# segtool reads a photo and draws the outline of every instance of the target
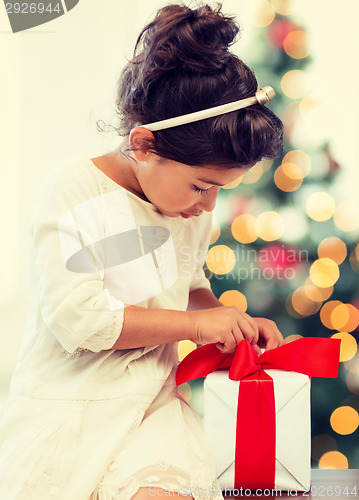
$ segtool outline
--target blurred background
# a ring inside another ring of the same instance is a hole
[[[223,0],[223,12],[237,16],[242,28],[242,36],[232,49],[254,69],[260,86],[271,85],[278,95],[268,106],[281,117],[285,125],[285,144],[283,155],[274,161],[262,161],[236,183],[222,190],[214,213],[215,223],[205,268],[214,292],[225,305],[234,304],[251,315],[272,318],[288,341],[305,336],[338,337],[342,339],[339,379],[312,379],[312,466],[322,468],[359,468],[359,356],[358,352],[359,294],[358,275],[359,271],[358,134],[358,42],[356,21],[359,11],[357,0],[348,0],[344,3],[302,0]],[[30,214],[43,178],[54,164],[71,156],[97,156],[116,146],[120,140],[115,132],[99,133],[96,129],[96,119],[116,126],[114,107],[116,82],[122,67],[131,54],[137,35],[156,10],[169,2],[157,0],[133,0],[126,6],[115,0],[81,0],[73,10],[47,24],[16,34],[11,32],[4,5],[0,5],[0,62],[3,72],[0,96],[1,177],[0,192],[2,239],[0,264],[2,283],[0,290],[0,408],[5,401],[26,320],[28,239]],[[199,414],[203,416],[203,383],[201,379],[181,386],[182,393]],[[189,341],[179,343],[179,359],[197,347]]]

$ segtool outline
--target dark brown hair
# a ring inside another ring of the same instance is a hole
[[[132,60],[126,65],[120,77],[116,104],[120,122],[118,133],[125,136],[135,126],[189,113],[252,96],[259,87],[253,71],[228,49],[240,31],[233,17],[225,16],[221,11],[221,4],[214,8],[204,4],[193,10],[185,5],[173,4],[160,9],[153,20],[143,30],[137,40]],[[263,158],[273,158],[282,152],[283,128],[281,120],[265,106],[257,104],[248,108],[192,123],[154,132],[155,141],[148,142],[148,148],[160,156],[190,165],[251,166]]]

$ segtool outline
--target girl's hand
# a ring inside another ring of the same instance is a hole
[[[259,334],[259,338],[258,343],[259,348],[264,348],[267,350],[273,349],[277,347],[285,344],[283,337],[277,326],[275,322],[269,319],[265,318],[252,318],[256,323],[258,327]]]
[[[269,327],[264,325],[261,321],[259,323],[246,313],[234,306],[221,306],[215,308],[199,310],[190,312],[195,318],[195,334],[191,340],[197,344],[205,344],[216,343],[219,350],[223,353],[229,353],[233,352],[241,340],[246,339],[251,343],[257,354],[261,354],[260,348],[257,344],[259,339],[259,330],[263,330],[264,335],[271,336]],[[264,318],[256,318],[260,320]]]

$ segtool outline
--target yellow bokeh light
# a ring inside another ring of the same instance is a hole
[[[289,343],[299,339],[302,338],[303,338],[303,336],[299,334],[292,334],[294,335],[290,335],[284,338],[285,342],[285,343]]]
[[[290,98],[295,99],[300,99],[306,94],[307,90],[307,78],[304,72],[300,70],[291,70],[284,74],[281,80],[281,87],[284,94]]]
[[[352,434],[357,428],[359,424],[359,418],[358,413],[355,409],[350,406],[342,406],[334,410],[330,418],[330,422],[331,426],[335,432],[339,434],[344,435]]]
[[[302,177],[305,177],[310,172],[311,168],[311,160],[308,154],[300,150],[291,150],[285,155],[283,159],[283,163],[294,163],[301,168],[302,173]]]
[[[349,465],[348,466],[348,461],[345,455],[337,451],[328,451],[322,455],[320,459],[318,465],[319,469],[348,469]]]
[[[357,308],[352,304],[345,304],[341,303],[335,307],[331,313],[331,322],[334,328],[341,331],[350,332],[356,329],[359,323],[359,312]]]
[[[235,264],[235,255],[232,249],[225,245],[216,245],[210,249],[207,255],[206,262],[208,269],[213,273],[221,275],[230,272],[233,268]]]
[[[359,260],[359,242],[356,246],[355,251],[355,256],[358,262]]]
[[[305,317],[305,316],[302,315],[295,310],[292,303],[292,299],[293,293],[287,296],[285,304],[288,312],[291,316],[297,319],[301,319]]]
[[[263,213],[259,215],[256,221],[255,227],[259,237],[266,241],[273,241],[279,239],[283,233],[285,228],[284,225],[284,221],[280,214],[274,211],[263,212]]]
[[[306,117],[311,115],[310,114],[312,113],[320,108],[323,109],[324,104],[325,106],[325,101],[319,96],[315,94],[308,94],[303,98],[299,104],[299,110],[302,116]]]
[[[274,181],[278,188],[286,192],[290,192],[294,191],[300,187],[303,181],[303,175],[301,170],[299,166],[294,163],[284,163],[279,166],[276,170],[274,174]]]
[[[183,398],[189,403],[191,399],[192,395],[192,391],[190,386],[187,382],[185,383],[180,385],[178,389],[178,391]]]
[[[235,306],[244,312],[247,310],[247,300],[245,296],[240,292],[236,290],[227,290],[219,297],[219,301],[222,302],[223,305],[228,306]]]
[[[259,162],[255,165],[243,175],[242,183],[246,184],[251,184],[256,182],[259,180],[263,173],[263,166],[261,162]]]
[[[189,340],[183,340],[178,342],[178,357],[179,361],[181,361],[191,352],[196,349],[196,344],[193,342]]]
[[[334,285],[338,281],[340,274],[338,265],[331,259],[327,258],[321,258],[314,261],[310,268],[309,274],[312,282],[315,286],[326,288]]]
[[[313,284],[310,278],[307,278],[304,284],[305,288],[304,290],[309,299],[315,302],[322,302],[326,300],[330,297],[334,290],[333,286],[326,288],[320,288]]]
[[[338,330],[342,330],[347,323],[348,323],[350,315],[349,314],[349,309],[348,309],[346,304],[339,304],[332,311],[330,320],[334,328]]]
[[[331,338],[337,338],[341,339],[340,354],[340,362],[348,361],[353,358],[356,354],[358,350],[358,346],[356,341],[353,336],[346,332],[339,332],[332,335]]]
[[[271,0],[271,2],[274,8],[277,13],[284,16],[287,15],[293,14],[297,7],[297,4],[292,0]]]
[[[345,232],[356,231],[359,227],[359,204],[349,201],[340,203],[337,207],[334,214],[334,222],[337,227],[341,230]]]
[[[300,30],[296,30],[289,33],[284,40],[283,45],[284,51],[291,57],[295,59],[300,59],[308,57],[309,53],[308,43],[308,39],[307,35],[304,31]]]
[[[219,238],[221,233],[220,224],[214,219],[213,218],[212,225],[212,230],[211,234],[210,245],[214,244],[218,239]]]
[[[319,258],[324,258],[326,257],[331,259],[338,264],[341,264],[345,259],[347,255],[347,248],[345,243],[340,239],[334,236],[332,237],[328,237],[321,241],[318,247],[318,254]]]
[[[254,241],[258,238],[258,234],[255,226],[256,224],[256,217],[250,214],[243,214],[236,217],[232,223],[231,228],[232,234],[234,238],[238,241],[242,243],[250,243]]]
[[[273,164],[273,160],[262,160],[261,162],[263,170],[263,172],[265,172],[269,171]]]
[[[269,1],[263,0],[262,0],[259,5],[257,10],[254,16],[253,23],[254,26],[259,27],[263,27],[267,26],[272,23],[275,17],[275,12],[273,6]]]
[[[233,189],[237,187],[241,182],[243,178],[243,175],[233,181],[229,183],[222,186],[222,189]]]
[[[320,313],[320,317],[322,324],[326,327],[330,329],[335,329],[333,326],[331,322],[331,314],[334,309],[337,305],[342,304],[342,302],[338,300],[334,300],[326,303],[325,303],[321,309]]]
[[[322,455],[327,451],[332,450],[337,450],[337,444],[335,439],[327,434],[320,434],[313,437],[311,441],[311,455],[314,460],[319,460]]]
[[[332,217],[335,211],[335,202],[333,198],[328,193],[324,192],[316,192],[311,194],[308,198],[306,202],[306,212],[313,220],[318,221],[323,221],[327,220]]]
[[[302,316],[309,316],[314,314],[319,311],[322,303],[320,302],[314,302],[308,298],[305,290],[306,286],[301,286],[296,289],[293,293],[291,299],[294,310]]]

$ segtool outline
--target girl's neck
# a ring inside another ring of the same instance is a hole
[[[135,159],[129,158],[122,154],[120,146],[114,150],[108,153],[91,159],[95,166],[122,187],[136,195],[145,201],[149,201],[144,194],[137,179],[136,172],[139,167]]]

